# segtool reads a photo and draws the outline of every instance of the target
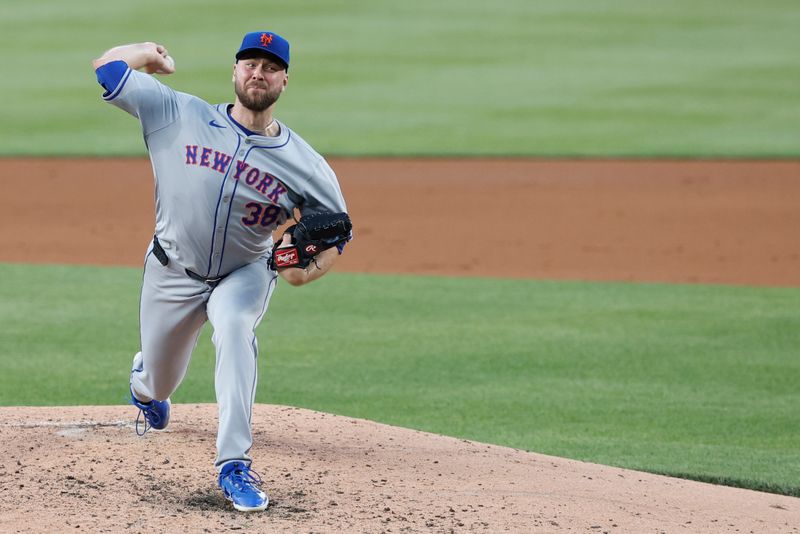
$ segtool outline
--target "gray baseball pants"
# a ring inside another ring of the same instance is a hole
[[[268,268],[266,256],[231,273],[214,287],[190,277],[171,255],[168,265],[162,265],[154,255],[151,247],[145,260],[140,309],[141,353],[136,355],[131,378],[131,386],[137,398],[144,402],[155,399],[164,401],[171,396],[183,380],[201,329],[207,320],[213,325],[212,340],[216,349],[215,388],[219,414],[216,467],[220,469],[226,463],[237,460],[250,464],[249,452],[252,446],[251,416],[256,393],[258,348],[255,330],[266,311],[277,280],[277,273]]]

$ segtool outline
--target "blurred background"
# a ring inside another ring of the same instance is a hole
[[[452,0],[393,2],[387,0],[278,2],[270,1],[143,0],[129,3],[80,0],[75,2],[6,0],[0,6],[0,53],[6,74],[1,78],[0,154],[119,155],[144,154],[143,144],[125,116],[101,104],[90,61],[112,45],[149,40],[165,44],[177,62],[177,71],[168,84],[216,103],[232,100],[230,72],[234,54],[246,30],[270,29],[286,37],[292,44],[290,88],[281,99],[279,116],[325,155],[424,155],[784,157],[797,155],[800,144],[800,59],[800,6],[794,0],[675,0],[671,1],[639,0],[506,0],[492,4],[475,0]]]

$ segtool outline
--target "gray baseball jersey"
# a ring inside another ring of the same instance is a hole
[[[265,314],[278,276],[268,265],[273,231],[299,208],[302,214],[347,211],[336,177],[326,161],[295,133],[281,123],[278,137],[257,136],[236,123],[228,114],[228,104],[211,105],[192,95],[174,91],[152,76],[136,71],[117,60],[97,69],[98,80],[106,90],[103,99],[139,118],[155,176],[156,234],[163,251],[153,243],[146,254],[140,309],[141,351],[135,357],[130,386],[140,401],[168,399],[182,381],[201,328],[208,319],[213,325],[216,351],[215,386],[220,417],[217,444],[217,468],[236,459],[250,463],[249,452],[252,442],[250,418],[256,390],[258,346],[254,331]]]
[[[248,136],[228,115],[228,104],[211,105],[192,95],[175,91],[149,75],[128,69],[117,87],[102,98],[139,118],[152,163],[156,184],[156,233],[162,241],[174,246],[173,252],[182,266],[206,277],[221,276],[256,260],[271,249],[271,232],[291,215],[293,207],[299,207],[303,214],[325,211],[342,213],[346,208],[336,176],[325,160],[294,132],[281,123],[279,137]]]

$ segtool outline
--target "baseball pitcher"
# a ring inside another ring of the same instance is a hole
[[[136,426],[137,433],[166,428],[170,415],[170,396],[181,384],[203,323],[211,321],[216,352],[215,387],[219,413],[216,466],[219,486],[238,511],[266,510],[268,497],[248,455],[252,445],[251,414],[256,392],[258,347],[255,330],[265,314],[279,276],[294,286],[309,283],[328,272],[352,236],[351,224],[337,178],[327,162],[297,134],[273,116],[276,103],[289,84],[289,43],[275,32],[261,31],[246,33],[236,55],[232,71],[235,102],[212,105],[195,96],[173,90],[152,76],[173,74],[176,65],[164,46],[150,42],[118,46],[107,51],[93,63],[105,100],[138,118],[154,172],[156,215],[154,236],[146,252],[140,307],[141,351],[135,355],[130,380],[131,403],[140,410]],[[273,244],[272,232],[292,217],[297,221]]]

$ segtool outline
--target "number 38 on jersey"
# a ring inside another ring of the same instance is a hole
[[[283,209],[279,206],[274,204],[263,204],[256,202],[249,202],[244,207],[251,211],[241,219],[244,225],[249,226],[259,225],[263,227],[268,227],[277,223],[280,215]]]

